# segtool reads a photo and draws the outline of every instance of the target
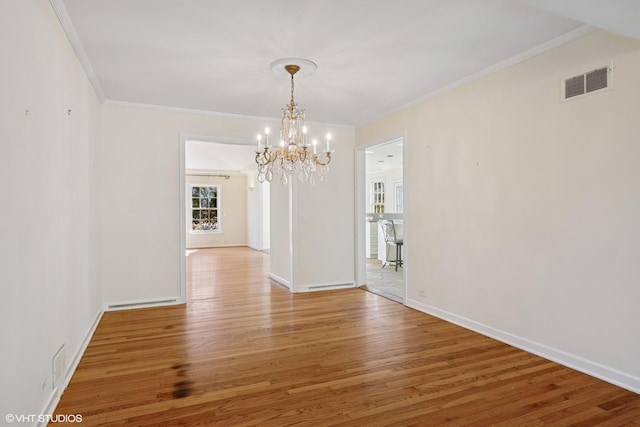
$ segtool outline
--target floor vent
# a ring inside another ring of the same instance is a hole
[[[565,100],[609,88],[611,77],[611,67],[607,66],[572,77],[564,80],[563,91],[563,99]]]
[[[64,379],[66,368],[66,350],[64,344],[63,344],[53,357],[52,362],[52,388],[54,389],[60,386],[64,383]]]
[[[162,305],[174,303],[178,301],[175,299],[169,299],[167,300],[149,301],[145,302],[129,303],[118,304],[108,305],[108,310],[116,310],[120,309],[133,308],[149,306]]]

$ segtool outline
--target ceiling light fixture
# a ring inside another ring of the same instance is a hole
[[[257,140],[257,147],[255,160],[258,166],[258,182],[271,182],[274,176],[278,175],[282,184],[286,185],[293,174],[297,175],[300,181],[314,185],[316,172],[321,181],[326,181],[326,175],[333,151],[330,147],[331,134],[326,134],[326,149],[321,150],[322,154],[318,154],[317,141],[308,142],[307,128],[304,123],[305,117],[305,109],[300,109],[294,100],[294,75],[302,69],[314,71],[317,67],[313,62],[298,58],[286,58],[272,62],[271,67],[274,71],[284,65],[284,69],[291,77],[291,97],[290,102],[282,111],[279,140],[279,147],[272,147],[269,142],[270,128],[266,128],[264,134],[259,134]]]

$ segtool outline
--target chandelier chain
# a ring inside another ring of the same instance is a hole
[[[294,74],[291,74],[291,98],[290,102],[291,108],[293,108],[294,102]]]

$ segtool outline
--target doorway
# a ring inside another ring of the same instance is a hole
[[[268,254],[270,243],[269,186],[257,183],[254,159],[255,153],[253,142],[224,138],[211,138],[180,136],[180,221],[181,299],[188,303],[195,295],[189,288],[198,251],[203,251],[209,248],[219,248],[232,251],[234,247],[248,247]],[[202,275],[209,274],[203,268],[215,267],[199,263],[196,269]],[[206,295],[206,290],[198,290],[198,294]]]
[[[405,223],[404,208],[404,138],[399,138],[379,144],[368,146],[359,151],[358,170],[360,191],[359,198],[358,221],[365,225],[358,227],[362,230],[359,261],[360,265],[358,271],[363,275],[357,283],[364,283],[366,289],[400,302],[404,301],[405,289],[404,261],[405,257],[404,238]]]

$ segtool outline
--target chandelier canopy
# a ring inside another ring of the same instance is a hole
[[[305,117],[305,110],[299,108],[294,99],[294,75],[301,70],[300,64],[294,63],[295,59],[288,58],[284,60],[273,61],[272,67],[286,61],[284,68],[291,78],[291,98],[289,103],[282,111],[282,116],[280,126],[279,147],[272,147],[269,142],[270,128],[265,129],[264,136],[259,134],[257,140],[257,147],[255,160],[258,168],[258,182],[271,181],[275,175],[279,176],[282,183],[286,185],[293,175],[297,175],[300,181],[314,184],[316,173],[321,181],[325,181],[333,150],[330,150],[331,134],[326,134],[326,148],[318,154],[317,140],[313,139],[310,145],[308,141],[307,129],[304,123]],[[311,63],[315,70],[315,65],[310,61],[298,59],[298,62],[306,65]]]

